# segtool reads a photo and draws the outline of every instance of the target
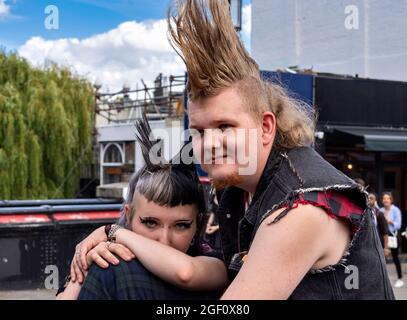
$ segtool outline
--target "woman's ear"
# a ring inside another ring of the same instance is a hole
[[[130,217],[131,209],[129,205],[127,204],[125,205],[124,206],[124,212],[126,217],[126,221],[129,226],[130,226],[130,219],[131,221]]]

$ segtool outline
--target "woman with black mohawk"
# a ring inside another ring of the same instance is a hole
[[[82,260],[79,254],[74,258],[73,268],[77,263],[86,268],[94,261],[98,263],[91,266],[82,286],[76,281],[74,272],[64,292],[58,295],[59,299],[78,299],[82,300],[107,299],[121,300],[132,299],[138,300],[153,299],[193,299],[218,298],[227,284],[227,273],[219,254],[205,243],[201,242],[202,216],[206,211],[206,206],[203,189],[200,183],[193,163],[186,165],[183,161],[187,148],[183,148],[179,154],[170,163],[162,163],[154,149],[156,143],[147,120],[144,116],[136,125],[137,133],[136,137],[141,147],[145,165],[130,179],[128,196],[124,205],[122,216],[116,225],[111,225],[98,229],[89,236],[93,243],[100,243]],[[119,253],[126,261],[117,258],[112,253]]]

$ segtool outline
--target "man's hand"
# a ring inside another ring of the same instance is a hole
[[[135,256],[128,248],[121,244],[108,242],[101,242],[95,247],[86,254],[87,265],[91,265],[94,261],[99,267],[106,268],[111,264],[115,265],[119,264],[119,260],[115,257],[114,253],[115,254],[120,257],[125,261],[129,261],[135,258]]]
[[[75,253],[71,263],[71,268],[70,273],[72,282],[78,281],[81,285],[86,275],[86,271],[88,268],[86,257],[87,253],[98,244],[101,242],[105,242],[107,239],[104,229],[104,227],[100,227],[94,231],[87,237],[82,241],[75,247]]]
[[[126,261],[129,261],[136,257],[133,253],[123,245],[114,243],[106,243],[107,238],[103,227],[100,227],[93,232],[76,246],[74,256],[71,265],[71,276],[72,282],[78,281],[81,285],[82,284],[86,276],[88,269],[93,262],[96,262],[101,268],[107,268],[109,264],[108,263],[116,264],[120,261],[111,253],[114,253]]]

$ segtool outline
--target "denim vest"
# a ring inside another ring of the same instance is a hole
[[[235,187],[225,189],[220,202],[218,213],[221,234],[223,255],[229,270],[229,275],[232,280],[244,263],[242,259],[249,249],[258,228],[263,220],[283,205],[288,207],[276,219],[283,219],[300,193],[306,196],[314,192],[330,190],[335,190],[343,193],[360,207],[365,209],[364,214],[350,221],[359,228],[351,241],[348,251],[337,264],[318,270],[310,270],[293,292],[289,299],[394,299],[379,238],[373,220],[373,212],[367,205],[367,194],[352,180],[336,169],[326,161],[312,148],[302,147],[284,151],[274,149],[270,155],[250,205],[246,211],[243,201],[244,191]],[[274,244],[269,244],[271,251]]]

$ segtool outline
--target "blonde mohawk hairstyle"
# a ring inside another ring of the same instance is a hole
[[[251,76],[259,79],[259,68],[257,64],[250,56],[241,42],[232,22],[227,0],[176,0],[176,7],[168,10],[168,19],[169,39],[176,52],[183,59],[188,71],[188,91],[190,99],[195,100],[201,97],[207,97],[217,95],[219,91],[247,77]]]
[[[284,88],[277,84],[261,80],[259,67],[246,51],[235,30],[232,21],[227,0],[175,0],[176,6],[168,10],[168,35],[171,44],[180,57],[184,60],[188,73],[187,93],[192,101],[202,98],[218,95],[223,89],[235,87],[242,99],[244,104],[256,120],[261,121],[264,112],[271,111],[276,116],[277,130],[276,138],[273,145],[287,149],[304,146],[311,146],[314,142],[314,137],[316,118],[315,110],[304,103],[290,96]]]

